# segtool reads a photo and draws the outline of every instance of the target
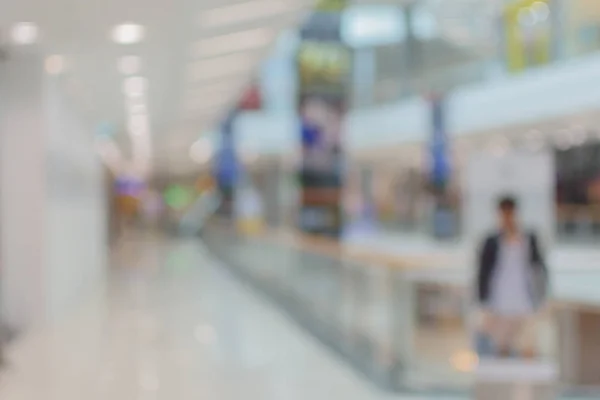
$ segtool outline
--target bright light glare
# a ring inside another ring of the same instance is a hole
[[[544,21],[548,19],[550,15],[550,9],[547,3],[542,1],[538,1],[533,4],[531,8],[536,17],[537,21]]]
[[[342,26],[342,34],[344,42],[353,47],[372,46],[402,42],[406,37],[407,31],[405,22],[395,6],[353,6],[344,12]]]
[[[129,56],[125,56],[120,58],[118,64],[118,71],[124,75],[133,75],[139,73],[141,68],[141,61],[140,57],[131,55]]]
[[[212,146],[211,141],[205,138],[201,138],[192,145],[190,149],[190,156],[193,161],[199,164],[207,163],[211,159],[212,155]]]
[[[270,42],[273,35],[272,31],[266,28],[258,28],[230,34],[204,39],[197,42],[193,47],[193,55],[196,57],[210,57],[228,53],[256,49],[267,46]]]
[[[145,95],[147,88],[147,81],[144,77],[136,76],[125,79],[123,89],[125,94],[130,97],[141,97]]]
[[[137,24],[131,23],[126,23],[114,27],[111,33],[111,37],[114,42],[125,45],[138,43],[142,41],[145,35],[145,30],[143,26]]]
[[[520,12],[519,10],[518,19],[519,23],[523,26],[527,26],[528,27],[535,25],[537,21],[537,16],[531,8],[523,8]]]
[[[45,68],[47,73],[51,75],[58,75],[64,72],[65,64],[64,57],[57,55],[53,55],[48,57],[45,61]]]
[[[29,45],[33,44],[38,40],[39,30],[36,24],[29,22],[22,22],[16,24],[12,27],[10,35],[12,40],[15,44],[22,45]]]
[[[216,8],[202,12],[200,19],[200,23],[203,28],[213,28],[222,26],[247,22],[263,18],[270,17],[293,10],[295,7],[294,1],[290,0],[253,0],[245,2]]]
[[[455,370],[462,372],[473,372],[477,365],[479,361],[478,355],[471,351],[459,351],[453,354],[450,361]]]

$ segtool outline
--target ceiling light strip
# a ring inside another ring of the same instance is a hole
[[[123,87],[123,91],[126,97],[126,110],[128,117],[127,129],[131,140],[133,162],[137,171],[144,177],[150,175],[152,154],[150,123],[146,101],[148,84],[146,78],[139,76],[132,76],[124,80]]]
[[[110,34],[111,39],[116,43],[124,45],[128,45],[135,44],[140,42],[144,39],[145,35],[145,28],[141,25],[133,23],[124,23],[113,28]]]

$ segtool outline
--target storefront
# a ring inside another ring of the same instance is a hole
[[[600,50],[600,3],[596,0],[563,0],[564,8],[563,12],[565,21],[564,25],[565,43],[565,51],[568,57],[574,57],[591,53]]]
[[[600,143],[593,142],[567,149],[559,149],[555,150],[556,170],[556,190],[558,233],[564,238],[591,238],[600,236]]]

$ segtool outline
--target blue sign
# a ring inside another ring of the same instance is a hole
[[[220,187],[232,187],[236,185],[238,181],[240,173],[240,167],[238,158],[235,149],[235,142],[233,133],[235,114],[231,113],[227,118],[223,124],[222,129],[220,150],[219,148],[215,159],[216,163],[215,168],[215,177]]]
[[[431,151],[431,179],[433,184],[437,187],[444,187],[449,179],[450,175],[450,164],[448,156],[449,149],[448,142],[448,137],[445,124],[444,101],[440,96],[431,100],[432,126]]]
[[[301,135],[302,143],[305,148],[312,149],[319,146],[321,139],[321,135],[322,137],[321,131],[318,126],[309,122],[305,120],[301,120]]]
[[[440,239],[453,237],[456,233],[456,215],[448,200],[447,186],[451,175],[451,168],[449,156],[449,139],[445,122],[445,102],[443,98],[439,97],[435,97],[431,101],[432,132],[431,143],[431,182],[435,191],[435,207],[433,217],[433,232],[436,238]]]

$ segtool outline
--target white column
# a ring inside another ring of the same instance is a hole
[[[5,322],[18,329],[25,326],[31,321],[41,320],[46,313],[46,275],[44,269],[45,190],[44,183],[44,145],[43,134],[45,126],[42,91],[43,83],[42,61],[33,54],[20,54],[0,64],[0,262],[0,304]]]
[[[3,321],[14,329],[21,330],[53,320],[80,302],[91,289],[102,283],[106,256],[106,204],[103,172],[99,159],[95,156],[92,132],[66,100],[54,78],[45,75],[43,59],[32,51],[28,53],[12,53],[8,61],[0,64],[0,303]]]

